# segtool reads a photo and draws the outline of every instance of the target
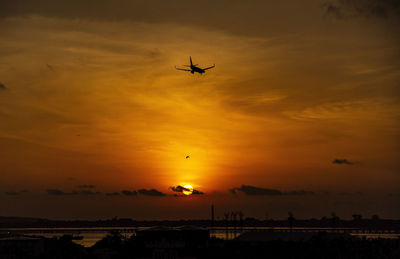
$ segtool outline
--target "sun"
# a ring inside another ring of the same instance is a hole
[[[191,185],[187,184],[188,185],[184,185],[185,190],[183,190],[183,194],[186,195],[191,195],[193,192],[193,187]]]

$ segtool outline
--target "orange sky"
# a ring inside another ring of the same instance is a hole
[[[266,212],[273,217],[284,217],[289,210],[303,217],[319,217],[335,211],[347,218],[353,213],[378,214],[388,217],[399,217],[400,178],[399,169],[399,83],[400,75],[398,27],[398,9],[388,13],[387,17],[355,15],[349,6],[341,6],[341,15],[327,11],[321,1],[309,0],[302,2],[286,0],[280,3],[232,1],[205,2],[200,6],[193,2],[176,0],[168,6],[161,1],[98,1],[94,7],[91,2],[59,1],[58,5],[46,0],[20,8],[17,1],[1,5],[0,36],[0,189],[1,215],[34,216],[60,218],[93,218],[119,216],[138,218],[153,218],[208,217],[209,204],[216,203],[221,216],[224,210],[241,209],[249,216],[264,217]],[[217,65],[202,76],[175,70],[174,65],[188,64],[190,55],[201,66]],[[190,184],[205,194],[189,197],[173,197],[171,186]],[[167,197],[126,196],[121,190],[156,189]],[[242,185],[281,191],[281,196],[253,195],[243,189]],[[79,185],[94,185],[89,191],[101,193],[90,195],[68,193],[86,190]],[[335,159],[346,159],[350,164],[331,163]],[[58,190],[63,193],[55,196],[45,190]],[[299,195],[292,192],[304,190],[309,194]],[[230,192],[231,188],[238,188],[235,195]],[[105,195],[118,191],[118,196]]]

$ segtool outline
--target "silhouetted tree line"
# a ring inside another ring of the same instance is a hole
[[[112,259],[135,258],[277,258],[281,259],[290,258],[305,258],[310,259],[317,258],[336,259],[371,258],[394,259],[400,258],[400,239],[369,239],[349,238],[338,235],[332,236],[326,233],[320,233],[310,240],[306,241],[279,241],[279,240],[264,242],[244,242],[237,240],[224,240],[213,238],[207,239],[205,245],[203,241],[199,240],[199,244],[186,242],[184,245],[172,246],[168,245],[161,247],[153,246],[150,244],[160,244],[161,241],[154,237],[155,241],[152,243],[148,236],[145,238],[135,236],[129,237],[125,237],[116,231],[108,235],[88,249],[74,243],[69,235],[59,238],[46,239],[45,248],[42,254],[37,257],[33,257],[29,254],[25,255],[21,254],[15,257],[3,257],[6,258],[34,258],[70,259],[74,258],[78,259],[83,258],[93,259],[108,258]],[[180,244],[179,240],[174,240]]]

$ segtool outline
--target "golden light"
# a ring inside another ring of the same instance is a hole
[[[183,194],[186,195],[191,195],[193,192],[193,187],[190,185],[184,185],[185,190],[183,190]]]

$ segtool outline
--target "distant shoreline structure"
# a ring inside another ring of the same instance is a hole
[[[242,220],[152,220],[135,220],[128,218],[116,218],[101,220],[53,220],[38,218],[10,217],[0,217],[0,230],[8,228],[84,228],[107,227],[127,228],[128,227],[148,227],[161,226],[170,227],[193,226],[211,228],[238,228],[254,227],[277,228],[293,227],[293,229],[298,228],[331,228],[336,229],[355,228],[363,230],[389,230],[400,231],[400,220],[394,219],[365,219],[361,218],[350,220],[344,220],[336,218],[308,219],[296,219],[292,222],[288,220],[275,220],[271,219],[265,220],[261,220],[253,218],[246,218]]]

